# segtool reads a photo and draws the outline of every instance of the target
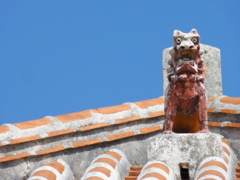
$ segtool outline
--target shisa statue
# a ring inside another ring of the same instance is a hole
[[[165,99],[165,125],[164,134],[179,133],[197,133],[195,132],[205,133],[209,132],[208,128],[207,113],[207,93],[205,88],[203,84],[204,80],[204,63],[201,58],[200,43],[200,37],[197,30],[193,29],[188,33],[184,33],[175,29],[173,36],[174,45],[173,48],[170,52],[171,58],[168,62],[169,66],[170,66],[167,70],[167,75],[169,82],[168,86],[166,90]]]

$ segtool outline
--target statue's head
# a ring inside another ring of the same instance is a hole
[[[189,33],[184,33],[178,30],[175,30],[173,34],[174,48],[174,60],[176,61],[177,65],[176,73],[188,72],[191,73],[196,73],[198,72],[197,67],[197,62],[199,55],[200,43],[200,37],[196,29],[192,29]]]

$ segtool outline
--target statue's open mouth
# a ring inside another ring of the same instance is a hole
[[[182,61],[187,61],[195,59],[194,58],[194,53],[195,55],[194,51],[180,51],[179,54],[179,59],[184,60]]]
[[[178,65],[176,71],[178,73],[186,72],[193,73],[197,73],[197,68],[195,63],[194,62],[194,52],[192,51],[183,51],[181,52],[180,52]]]

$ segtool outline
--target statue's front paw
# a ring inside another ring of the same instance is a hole
[[[166,131],[162,132],[162,134],[174,134],[174,132],[172,131]]]

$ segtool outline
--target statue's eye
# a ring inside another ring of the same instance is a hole
[[[181,38],[176,38],[175,40],[177,44],[180,44],[182,40]]]
[[[198,42],[198,38],[194,37],[191,39],[194,44],[196,44]]]

